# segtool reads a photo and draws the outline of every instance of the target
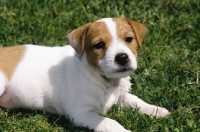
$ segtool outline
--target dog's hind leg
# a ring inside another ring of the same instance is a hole
[[[3,73],[0,71],[0,97],[3,95],[6,89],[6,79]]]
[[[0,70],[0,109],[2,109],[6,111],[11,111],[5,107],[5,99],[4,95],[6,92],[6,82],[7,84],[6,80],[7,80],[2,72]]]

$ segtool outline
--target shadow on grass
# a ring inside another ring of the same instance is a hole
[[[20,120],[31,119],[29,120],[33,119],[30,117],[34,117],[38,115],[45,119],[47,121],[48,125],[48,129],[45,130],[49,131],[64,131],[83,132],[93,132],[93,130],[91,130],[88,128],[80,126],[75,126],[75,123],[74,125],[73,120],[71,120],[63,115],[59,115],[47,113],[46,111],[30,110],[26,109],[22,109],[8,110],[4,108],[0,107],[0,110],[7,112],[7,113],[6,117],[9,118],[9,117],[12,118],[13,116],[13,114],[16,118],[16,120]],[[39,118],[38,121],[42,119],[40,118]],[[35,125],[37,125],[36,123]]]

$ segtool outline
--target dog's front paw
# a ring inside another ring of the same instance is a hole
[[[164,117],[170,114],[170,113],[167,109],[160,107],[155,106],[153,113],[152,112],[151,116],[158,118]]]
[[[145,107],[141,107],[140,110],[141,113],[149,115],[153,117],[159,118],[164,117],[170,114],[170,113],[167,109],[153,105],[148,105]]]

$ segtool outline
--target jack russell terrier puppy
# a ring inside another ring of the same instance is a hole
[[[129,20],[125,18],[104,18],[92,23],[87,24],[80,27],[71,32],[67,37],[69,45],[62,47],[48,47],[29,45],[16,46],[4,48],[0,48],[0,106],[7,109],[22,108],[27,108],[43,110],[52,113],[61,114],[70,117],[76,125],[81,125],[97,131],[128,131],[116,121],[99,115],[101,113],[106,111],[114,104],[120,104],[121,107],[125,107],[138,108],[141,113],[157,117],[163,117],[169,114],[169,111],[164,108],[149,104],[140,99],[136,96],[128,93],[131,87],[130,79],[129,75],[137,68],[137,48],[140,47],[145,33],[145,26],[137,22]]]

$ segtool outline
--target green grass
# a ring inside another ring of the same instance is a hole
[[[5,47],[15,45],[31,43],[33,44],[51,46],[61,46],[67,44],[66,35],[76,28],[86,23],[95,21],[103,17],[124,17],[144,23],[148,29],[148,33],[146,35],[143,43],[143,47],[139,49],[138,68],[136,72],[132,74],[133,88],[131,92],[150,103],[165,107],[173,113],[165,118],[159,119],[155,119],[145,115],[140,115],[137,111],[133,111],[129,109],[122,110],[117,106],[113,106],[104,116],[117,120],[121,124],[126,128],[135,131],[151,131],[167,132],[171,131],[180,132],[190,132],[200,131],[200,40],[200,4],[198,0],[161,0],[157,1],[145,0],[136,0],[129,2],[124,0],[118,1],[111,0],[107,2],[104,0],[83,1],[65,0],[46,0],[42,1],[38,0],[0,0],[0,47]],[[67,119],[63,116],[55,115],[51,115],[45,112],[38,111],[24,110],[20,109],[12,112],[6,112],[0,109],[0,131],[14,132],[23,131],[50,131],[54,132],[63,131],[89,131],[89,129],[81,127],[75,127],[72,120]]]

